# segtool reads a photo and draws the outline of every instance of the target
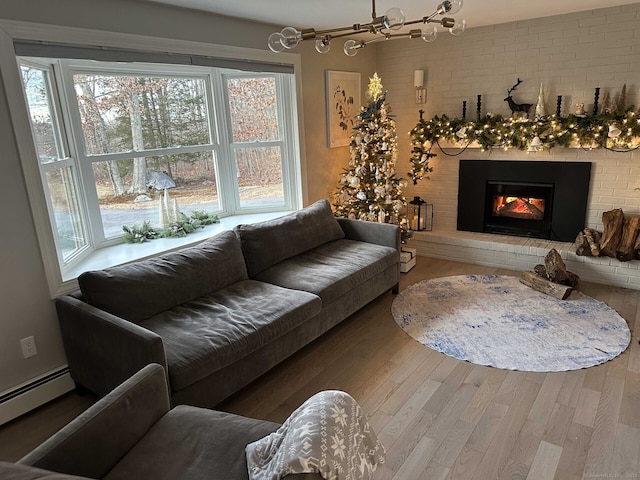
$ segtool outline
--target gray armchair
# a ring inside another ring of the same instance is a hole
[[[278,424],[217,411],[182,405],[170,410],[169,395],[164,369],[159,365],[151,363],[107,395],[17,463],[0,462],[0,478],[15,480],[45,479],[49,480],[96,479],[140,479],[144,478],[180,480],[199,479],[248,480],[245,452],[246,445],[278,429]],[[322,480],[318,474],[288,476],[286,480]]]

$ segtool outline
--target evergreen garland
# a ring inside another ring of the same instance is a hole
[[[538,135],[542,143],[542,148],[548,150],[555,147],[568,147],[575,145],[586,149],[601,148],[616,152],[626,152],[640,148],[640,110],[635,111],[633,106],[623,111],[605,112],[598,115],[581,117],[574,115],[563,117],[551,115],[534,119],[506,118],[499,115],[485,117],[475,121],[464,119],[450,119],[447,115],[437,116],[426,122],[421,122],[411,131],[413,145],[437,144],[441,141],[458,144],[466,144],[461,148],[465,149],[472,143],[476,143],[484,150],[490,150],[495,148],[527,150],[533,138]],[[622,131],[616,138],[608,138],[609,127],[613,125]],[[414,150],[414,154],[431,151],[422,146],[422,150]],[[419,168],[414,167],[414,171],[419,175]]]
[[[218,215],[212,214],[202,211],[194,211],[188,216],[180,212],[180,220],[172,223],[166,228],[156,228],[152,227],[149,221],[144,221],[142,225],[122,226],[124,232],[123,237],[124,241],[128,243],[141,243],[158,238],[179,238],[184,237],[188,234],[193,232],[197,229],[220,221]]]
[[[429,159],[437,155],[431,152],[434,143],[425,142],[423,134],[424,130],[427,126],[427,122],[423,118],[424,110],[419,110],[420,118],[418,124],[412,129],[410,133],[412,148],[412,154],[410,160],[413,169],[407,173],[412,180],[414,185],[420,180],[426,177],[424,176],[434,170],[429,164]]]
[[[407,186],[407,181],[396,176],[395,171],[397,156],[397,137],[394,120],[388,115],[388,109],[385,103],[386,96],[379,77],[375,74],[370,80],[367,95],[370,101],[366,107],[362,107],[351,135],[349,168],[343,170],[334,205],[336,216],[377,222],[398,224],[401,228],[402,238],[406,239],[410,237],[406,215],[406,200],[402,194],[403,188]]]

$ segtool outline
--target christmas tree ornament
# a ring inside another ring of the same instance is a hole
[[[546,113],[544,103],[543,85],[541,82],[537,103],[535,109],[535,115],[536,119],[546,116]]]

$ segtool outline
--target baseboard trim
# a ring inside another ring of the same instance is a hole
[[[44,374],[30,381],[16,387],[0,395],[0,426],[62,395],[74,389],[75,385],[69,374],[69,370],[66,366]]]

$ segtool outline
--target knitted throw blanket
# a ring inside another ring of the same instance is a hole
[[[339,391],[323,391],[311,397],[293,412],[277,431],[246,446],[246,456],[250,480],[279,480],[288,474],[303,473],[319,473],[325,480],[358,480],[371,479],[378,465],[384,463],[385,450],[370,427],[358,403],[347,393]]]

